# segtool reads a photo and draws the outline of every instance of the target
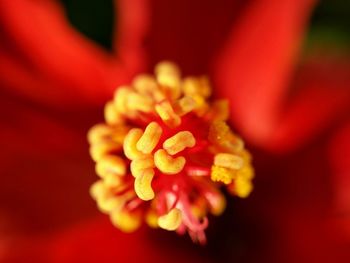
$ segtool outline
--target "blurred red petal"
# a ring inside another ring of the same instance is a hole
[[[346,59],[334,59],[323,56],[316,58],[310,58],[300,70],[300,74],[297,77],[296,90],[296,94],[285,107],[285,112],[280,113],[280,117],[271,133],[270,138],[265,141],[265,147],[275,150],[283,150],[281,151],[293,150],[308,141],[312,140],[323,131],[325,131],[330,125],[335,123],[343,118],[345,114],[350,113],[350,65]]]
[[[7,250],[8,257],[16,262],[27,262],[28,258],[35,262],[99,262],[200,262],[209,262],[204,258],[194,249],[189,249],[182,245],[175,246],[165,238],[161,240],[151,236],[144,228],[132,234],[124,234],[112,226],[106,217],[104,218],[81,225],[49,238],[28,240],[19,244],[12,248],[14,250]],[[21,251],[20,255],[17,251]]]
[[[59,113],[50,111],[46,108],[41,108],[22,100],[16,99],[4,93],[0,93],[0,109],[2,113],[0,119],[0,172],[1,176],[0,195],[0,215],[1,221],[5,220],[5,226],[0,222],[0,243],[4,232],[10,237],[16,234],[35,232],[39,233],[46,232],[71,223],[97,212],[94,203],[88,197],[88,188],[94,180],[94,173],[93,164],[88,154],[88,146],[86,140],[86,130],[95,119],[87,120],[88,108],[81,112],[67,112]]]
[[[344,124],[334,136],[334,137],[330,143],[329,154],[333,174],[332,181],[334,189],[335,199],[335,205],[336,211],[339,215],[339,219],[348,219],[348,226],[349,242],[350,240],[350,175],[350,119],[348,119],[347,123]]]
[[[216,71],[218,94],[231,100],[231,107],[232,119],[242,133],[252,142],[262,144],[268,135],[270,135],[275,125],[278,114],[292,74],[301,39],[314,2],[313,0],[293,0],[281,1],[271,0],[269,1],[254,1],[242,14],[232,30],[231,35],[223,52],[216,64]]]
[[[155,64],[162,60],[167,59],[178,63],[182,70],[186,74],[204,74],[208,72],[208,66],[213,58],[225,41],[231,26],[237,18],[240,11],[251,1],[233,0],[221,0],[217,1],[203,0],[194,0],[190,1],[184,0],[177,0],[169,1],[157,0],[151,2],[152,13],[151,22],[151,29],[146,42],[146,47],[151,59],[151,64]]]
[[[77,131],[65,126],[63,123],[49,115],[29,105],[26,105],[20,101],[14,100],[2,93],[1,93],[0,105],[0,109],[3,113],[0,118],[0,146],[2,150],[1,156],[10,154],[8,152],[30,156],[37,155],[41,155],[63,152],[71,152],[76,150],[76,146],[85,143],[85,136],[81,139],[81,134]]]
[[[116,86],[126,82],[135,71],[139,70],[144,62],[141,57],[138,62],[133,56],[131,65],[125,62],[128,58],[126,54],[115,60],[112,55],[107,53],[78,33],[69,25],[59,4],[53,1],[40,1],[14,0],[14,1],[0,1],[2,42],[3,42],[1,53],[11,54],[17,62],[21,63],[20,71],[14,69],[10,72],[25,72],[31,74],[42,83],[48,85],[35,85],[29,86],[18,85],[18,81],[11,78],[14,76],[7,76],[6,65],[2,61],[1,70],[1,77],[4,87],[23,95],[29,96],[34,99],[38,99],[39,95],[32,95],[36,93],[41,93],[40,98],[45,98],[45,103],[60,105],[76,105],[101,102],[110,96]],[[129,41],[140,41],[135,37],[124,40],[124,45]],[[119,36],[122,40],[124,35],[119,35]],[[140,23],[139,18],[136,23]],[[140,29],[138,33],[142,33]]]
[[[350,255],[348,248],[349,242],[343,238],[344,230],[341,230],[340,223],[331,219],[334,215],[333,202],[334,190],[332,184],[333,177],[328,160],[327,149],[328,144],[325,137],[294,152],[284,155],[269,155],[263,160],[256,155],[256,172],[258,176],[255,181],[255,189],[248,203],[242,210],[253,211],[252,219],[261,222],[263,218],[273,226],[271,230],[268,225],[262,226],[270,237],[272,243],[267,246],[268,254],[266,262],[334,262],[348,262]],[[268,155],[264,152],[264,156]]]
[[[151,13],[149,0],[114,0],[115,12],[117,16],[114,35],[114,48],[117,58],[123,63],[121,64],[132,72],[136,72],[144,68],[148,58],[144,49],[144,39],[146,34],[150,29],[150,18]]]

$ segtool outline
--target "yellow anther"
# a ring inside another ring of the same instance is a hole
[[[115,174],[107,174],[104,178],[104,182],[106,186],[110,187],[114,188],[112,187],[117,187],[122,185],[122,181],[121,177]]]
[[[164,87],[170,88],[169,89],[170,91],[175,92],[181,92],[180,87],[180,76],[174,72],[160,71],[158,75],[157,73],[157,79],[158,83]],[[175,98],[178,97],[177,95]],[[181,94],[176,94],[179,95]]]
[[[166,214],[158,218],[158,224],[161,228],[169,231],[173,231],[175,230],[181,225],[182,221],[182,212],[178,208],[174,208],[171,210]]]
[[[220,193],[217,193],[217,197],[210,199],[209,204],[210,202],[210,211],[213,215],[218,216],[222,214],[226,207],[226,200],[224,196]]]
[[[211,94],[211,88],[209,82],[209,80],[205,77],[198,78],[192,77],[188,77],[183,80],[183,85],[182,87],[185,95],[189,96],[193,96],[198,95],[205,98],[209,97]]]
[[[124,120],[122,114],[119,113],[116,108],[114,102],[110,101],[105,105],[104,112],[104,116],[107,124],[111,125],[122,124]]]
[[[192,133],[188,131],[182,131],[180,132],[166,140],[163,144],[163,148],[170,154],[173,155],[178,153],[185,149],[186,147],[190,148],[194,146],[196,142],[196,141]]]
[[[222,167],[221,167],[214,165],[213,165],[211,169],[211,180],[215,182],[222,182],[225,184],[230,184],[234,178],[235,176],[235,171]]]
[[[124,232],[129,233],[135,231],[141,224],[141,216],[138,214],[132,214],[126,211],[122,210],[115,210],[110,214],[110,218],[113,225]]]
[[[156,75],[163,74],[175,75],[180,76],[180,71],[179,67],[175,64],[169,61],[165,61],[158,63],[155,68],[155,73]]]
[[[192,97],[195,102],[195,107],[194,112],[196,112],[197,116],[202,116],[207,113],[210,108],[210,107],[206,100],[203,96],[197,95],[193,95]]]
[[[133,82],[133,86],[137,92],[138,92],[143,95],[153,98],[154,101],[158,103],[159,102],[165,99],[166,99],[166,97],[162,91],[160,89],[157,82],[153,76],[145,74],[144,74],[135,78]]]
[[[196,218],[202,218],[206,216],[207,210],[208,204],[207,206],[207,202],[204,197],[199,197],[195,200],[194,200],[191,206],[191,211]]]
[[[237,172],[237,177],[239,177],[247,180],[251,180],[254,176],[254,170],[251,165],[245,165],[244,167]]]
[[[121,144],[113,142],[103,142],[96,144],[92,144],[90,147],[90,154],[92,158],[95,162],[97,162],[110,153],[114,151],[120,150],[122,146],[121,145]]]
[[[154,168],[154,164],[153,157],[151,156],[147,156],[146,158],[133,160],[130,165],[130,169],[133,176],[136,177],[142,175],[143,171],[147,169]]]
[[[143,200],[146,201],[153,199],[155,195],[151,185],[154,176],[154,172],[153,169],[146,169],[148,170],[144,170],[142,174],[136,177],[135,180],[134,185],[135,191],[138,197]]]
[[[109,156],[105,156],[98,161],[95,168],[97,174],[102,178],[109,174],[121,175],[125,175],[126,171],[126,165],[123,160],[123,159],[117,156],[113,155],[107,155]]]
[[[169,174],[176,174],[180,172],[183,168],[186,162],[185,158],[181,156],[179,157],[174,158],[167,153],[164,149],[159,149],[159,150],[155,152],[154,157],[155,166],[161,171],[164,173]]]
[[[237,177],[232,186],[231,192],[242,198],[245,198],[249,196],[253,189],[253,186],[250,180],[247,180],[243,178]]]
[[[252,157],[250,153],[246,150],[244,150],[246,149],[242,150],[240,154],[243,159],[245,163],[251,163],[252,159]]]
[[[141,95],[135,92],[130,92],[127,99],[127,106],[128,110],[135,110],[148,113],[149,112],[153,111],[153,101],[151,98],[144,95]]]
[[[172,99],[177,99],[181,94],[180,81],[181,83],[180,75],[180,71],[178,67],[174,64],[170,62],[162,62],[157,65],[155,69],[156,77],[158,82],[169,94]]]
[[[137,92],[138,91],[140,94],[147,95],[151,95],[155,92],[154,91],[158,89],[158,86],[156,81],[154,77],[150,75],[146,74],[144,74],[137,76],[133,81],[133,86]]]
[[[146,222],[150,227],[154,228],[158,228],[158,217],[154,210],[149,210],[146,214],[145,218]]]
[[[137,149],[145,154],[150,154],[156,146],[158,143],[162,133],[162,129],[159,124],[155,122],[151,122],[146,128],[143,134],[136,144]]]
[[[216,100],[212,105],[210,110],[208,114],[210,119],[211,119],[214,121],[225,121],[228,119],[229,115],[229,104],[227,100]]]
[[[113,129],[110,127],[104,124],[98,124],[94,126],[88,131],[87,137],[90,144],[95,144],[105,140],[106,137],[111,136],[112,132],[113,134]]]
[[[237,153],[241,152],[244,148],[244,144],[242,140],[237,136],[233,134],[229,127],[225,122],[221,121],[216,121],[218,122],[215,122],[210,126],[208,139],[212,143],[224,151]]]
[[[128,86],[122,86],[117,89],[114,96],[114,103],[116,108],[118,112],[123,113],[127,113],[128,111],[128,98],[130,94],[131,92],[132,94],[131,88]]]
[[[175,127],[179,126],[181,123],[181,119],[174,111],[171,105],[168,101],[163,101],[155,106],[155,109],[158,114],[165,124],[172,128]]]
[[[159,103],[167,99],[166,98],[166,97],[164,93],[160,90],[155,90],[153,94],[154,101],[157,103]]]
[[[99,180],[97,181],[91,185],[90,189],[90,193],[91,197],[96,200],[98,198],[106,194],[106,188],[103,182],[103,180]]]
[[[240,156],[232,154],[226,153],[218,153],[220,154],[216,154],[214,158],[214,163],[217,167],[218,166],[234,170],[238,170],[242,168],[244,163],[243,159]]]
[[[105,213],[108,213],[114,209],[119,208],[123,205],[122,201],[123,200],[114,196],[113,195],[110,188],[101,180],[96,182],[90,187],[90,195],[96,200],[99,210]]]
[[[196,105],[196,104],[195,100],[192,97],[186,96],[176,101],[173,105],[174,111],[177,115],[182,116],[190,112],[195,109]]]
[[[160,74],[157,79],[159,84],[163,86],[162,87],[165,93],[169,95],[171,99],[176,99],[180,97],[181,95],[180,82],[180,78],[177,77],[172,75]]]
[[[137,149],[136,145],[138,141],[141,137],[143,133],[142,129],[134,128],[129,131],[129,132],[125,137],[123,146],[124,150],[124,153],[128,159],[132,160],[141,158],[145,157],[145,155]]]
[[[108,214],[113,211],[116,210],[120,210],[123,206],[125,202],[125,201],[115,196],[110,195],[100,198],[99,198],[96,200],[98,208],[101,212]]]
[[[122,125],[118,125],[118,126],[114,128],[113,132],[109,137],[111,141],[116,142],[122,145],[124,141],[125,136],[126,136],[130,129],[129,127]]]

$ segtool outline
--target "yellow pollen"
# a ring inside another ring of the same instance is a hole
[[[183,90],[185,95],[192,96],[198,95],[202,97],[207,98],[211,95],[211,90],[208,79],[205,77],[198,78],[192,77],[188,77],[184,79],[183,84]]]
[[[221,121],[217,121],[212,124],[209,130],[209,135],[208,137],[209,141],[219,148],[222,151],[230,152],[235,153],[241,152],[244,148],[244,144],[242,140],[240,138],[233,134],[230,128],[225,122]]]
[[[176,174],[180,172],[183,169],[186,162],[185,158],[181,156],[179,157],[174,158],[167,153],[164,149],[159,149],[159,150],[155,152],[154,157],[155,166],[161,171],[164,173],[169,174]]]
[[[114,101],[115,107],[119,113],[124,113],[124,114],[128,112],[128,98],[131,92],[131,90],[129,86],[122,86],[117,89],[114,96]]]
[[[226,207],[226,200],[224,196],[220,193],[218,193],[218,198],[215,198],[215,201],[211,202],[210,203],[210,211],[213,215],[217,216],[221,215],[224,211]]]
[[[154,168],[154,164],[153,157],[151,156],[147,156],[146,158],[133,160],[130,165],[130,169],[133,176],[136,177],[140,176],[143,172],[143,171],[147,169]]]
[[[165,61],[158,63],[155,68],[155,72],[156,76],[161,75],[159,74],[164,74],[171,75],[180,76],[180,70],[178,66],[172,62],[168,61]]]
[[[163,122],[171,128],[173,128],[179,126],[181,123],[181,119],[174,111],[171,105],[168,101],[163,101],[161,102],[155,106],[155,109],[159,116],[163,121]]]
[[[225,184],[230,184],[234,178],[235,174],[236,173],[232,170],[226,168],[213,165],[211,169],[211,179],[215,182],[222,182]]]
[[[143,96],[135,92],[130,92],[127,99],[128,99],[128,103],[127,103],[129,111],[130,110],[136,110],[138,111],[147,113],[152,111],[153,109],[153,103],[152,99],[146,96]]]
[[[106,186],[111,187],[116,187],[120,186],[122,181],[120,177],[118,175],[114,174],[107,174],[104,178],[104,184],[105,182]]]
[[[254,169],[250,166],[245,166],[237,172],[237,177],[240,177],[245,179],[246,180],[251,180],[254,176]]]
[[[241,169],[243,166],[243,159],[239,156],[233,154],[223,153],[218,153],[220,154],[216,154],[214,158],[214,163],[217,167],[218,166],[230,169],[235,170]]]
[[[178,153],[182,151],[187,147],[190,148],[194,146],[196,142],[196,141],[192,133],[188,131],[182,131],[180,132],[168,139],[163,143],[163,147],[169,154],[173,155]]]
[[[154,91],[158,89],[158,86],[156,81],[154,77],[150,75],[144,74],[137,76],[133,81],[133,86],[137,92],[138,91],[140,94],[147,95],[153,95]]]
[[[129,233],[135,231],[141,224],[141,216],[138,214],[132,214],[125,211],[121,211],[115,210],[117,211],[112,211],[110,215],[111,222],[118,228],[124,232]]]
[[[226,121],[229,117],[229,105],[227,100],[217,100],[219,101],[215,101],[212,106],[209,114],[210,114],[211,119],[214,121]]]
[[[125,200],[124,198],[118,198],[114,196],[113,195],[110,188],[101,180],[93,184],[90,189],[90,193],[92,197],[96,200],[99,210],[105,213],[109,213],[111,211],[115,209],[119,209],[124,204]]]
[[[150,209],[147,213],[145,219],[148,225],[153,228],[158,228],[158,217],[155,211],[152,210],[154,209]]]
[[[203,198],[199,198],[192,204],[191,208],[191,212],[198,218],[202,218],[206,216],[207,211],[207,205],[208,207],[207,201]]]
[[[98,124],[94,126],[89,130],[87,137],[90,144],[95,144],[100,142],[103,141],[106,136],[110,136],[112,134],[113,130],[112,128],[104,124]]]
[[[109,155],[105,156],[99,160],[96,164],[96,173],[102,178],[109,174],[124,175],[125,175],[126,171],[126,165],[123,160],[123,159],[117,156]]]
[[[151,185],[154,176],[154,172],[153,169],[145,169],[147,170],[143,170],[143,173],[135,178],[134,187],[136,193],[139,198],[145,201],[151,200],[153,199],[155,195]]]
[[[233,193],[242,198],[247,198],[253,189],[253,186],[250,180],[245,179],[240,177],[238,177],[235,181],[233,185],[234,187],[232,191]]]
[[[107,124],[111,125],[115,125],[122,124],[124,120],[122,116],[117,110],[113,102],[111,101],[105,105],[104,112],[104,116]]]
[[[180,77],[181,77],[179,68],[174,64],[170,62],[164,62],[158,64],[155,69],[155,72],[158,83],[161,85],[165,92],[169,94],[172,99],[177,99],[181,94],[181,90],[180,85],[181,81]]]
[[[90,146],[90,154],[93,160],[97,162],[107,155],[111,152],[116,151],[122,149],[121,144],[114,142],[102,142],[98,144],[94,144]]]
[[[186,96],[178,100],[173,104],[174,112],[179,116],[183,116],[188,113],[195,109],[196,105],[196,104],[195,100],[192,97]]]
[[[115,197],[111,197],[111,196],[108,198],[99,198],[96,200],[97,204],[98,207],[100,211],[106,214],[108,214],[113,211],[116,210],[120,210],[122,206],[123,206],[125,202]]]
[[[151,122],[146,128],[143,134],[136,144],[137,149],[145,154],[150,154],[156,146],[158,143],[162,133],[162,128],[155,122]]]
[[[143,134],[143,132],[142,130],[137,128],[134,128],[129,131],[129,132],[125,137],[123,146],[126,157],[131,160],[138,159],[145,157],[145,155],[141,152],[138,150],[136,145],[139,140]]]
[[[100,181],[97,181],[93,184],[91,185],[90,190],[90,195],[94,198],[92,199],[96,199],[105,194],[106,192],[104,184],[102,180],[98,180]]]
[[[158,218],[158,224],[161,228],[169,231],[173,231],[175,230],[181,225],[182,221],[182,213],[178,208],[174,208],[171,210],[166,214]]]

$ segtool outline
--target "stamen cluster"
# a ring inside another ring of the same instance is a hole
[[[171,62],[162,62],[156,66],[155,77],[147,74],[137,76],[133,81],[131,86],[122,86],[117,89],[113,100],[108,102],[105,107],[105,123],[99,124],[91,128],[88,134],[91,155],[96,164],[96,172],[100,179],[91,186],[91,195],[96,201],[99,209],[110,216],[112,223],[121,230],[128,232],[136,230],[144,220],[152,227],[158,227],[180,233],[188,232],[194,241],[205,243],[204,231],[208,224],[207,214],[219,215],[224,211],[226,204],[225,198],[219,189],[220,185],[226,185],[229,193],[243,198],[248,196],[252,189],[252,180],[254,173],[251,163],[251,157],[240,138],[234,134],[226,123],[229,115],[227,100],[210,101],[211,88],[207,77],[189,77],[182,79],[178,67]]]

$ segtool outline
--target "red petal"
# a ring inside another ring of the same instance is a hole
[[[233,28],[225,49],[216,65],[216,73],[219,96],[230,98],[232,119],[243,134],[253,142],[262,144],[271,133],[275,125],[284,95],[288,86],[297,53],[307,20],[313,7],[313,0],[293,0],[281,1],[272,0],[268,1],[253,1],[241,16]]]
[[[343,214],[343,219],[347,218],[349,222],[348,228],[350,229],[350,215],[349,217],[350,209],[350,147],[350,118],[348,121],[334,136],[330,144],[329,155],[333,171],[332,183],[334,188],[335,197],[335,201],[336,211],[342,216]],[[349,241],[350,239],[350,231],[348,231],[349,235]]]
[[[170,262],[209,262],[204,258],[194,248],[190,249],[182,244],[170,241],[168,237],[160,237],[156,234],[151,235],[143,229],[131,234],[126,234],[122,233],[111,225],[107,218],[105,219],[81,225],[74,228],[63,233],[44,240],[30,240],[26,243],[22,243],[22,248],[17,245],[12,251],[6,250],[10,255],[11,259],[16,259],[16,262],[26,262],[27,258],[32,259],[34,263],[40,261],[47,262],[111,262]],[[28,244],[31,249],[25,249]],[[17,251],[21,251],[20,255]]]
[[[184,0],[177,0],[169,1],[157,0],[151,2],[152,11],[151,24],[151,30],[147,39],[146,46],[151,58],[151,64],[157,63],[161,60],[168,59],[172,60],[179,64],[182,70],[186,74],[203,74],[208,72],[208,68],[215,53],[217,53],[225,40],[232,24],[235,20],[240,12],[248,1],[230,0],[232,1],[222,0],[213,1],[209,0],[194,0],[190,1]]]
[[[0,92],[0,109],[2,113],[0,119],[0,172],[1,176],[0,193],[0,213],[1,221],[7,218],[8,223],[5,227],[0,222],[0,233],[4,229],[9,236],[19,233],[34,232],[38,233],[47,232],[70,223],[97,212],[94,203],[89,197],[88,191],[89,187],[95,179],[93,163],[88,155],[88,146],[86,140],[86,129],[96,120],[85,120],[92,117],[87,109],[82,112],[71,112],[61,113],[50,111],[46,108],[41,108],[13,98]]]
[[[33,93],[41,93],[41,97],[46,99],[45,103],[53,103],[57,105],[75,105],[100,102],[110,96],[115,87],[127,81],[131,74],[140,69],[142,58],[138,61],[133,56],[131,65],[123,62],[128,58],[126,54],[121,60],[117,60],[75,31],[66,20],[62,9],[57,3],[50,1],[39,1],[15,0],[13,1],[1,1],[0,9],[2,30],[4,34],[3,39],[4,44],[1,51],[10,54],[16,62],[11,65],[20,63],[20,70],[12,69],[13,76],[6,76],[6,64],[2,64],[1,69],[2,82],[8,83],[5,87],[38,100],[38,96]],[[23,72],[27,75],[31,75],[44,85],[19,86],[19,81],[10,79],[15,76],[17,72]],[[139,41],[137,37],[129,38],[130,41]],[[123,40],[125,45],[129,40]]]
[[[130,69],[131,72],[136,72],[144,68],[147,60],[147,56],[144,49],[144,39],[150,28],[150,11],[151,13],[149,0],[114,0],[115,13],[117,14],[117,17],[114,35],[114,49],[118,58],[126,68]]]
[[[337,121],[341,120],[344,114],[350,113],[350,65],[346,59],[342,60],[324,57],[310,58],[301,69],[296,81],[297,93],[285,107],[285,112],[281,113],[280,118],[270,136],[270,141],[268,138],[264,143],[266,148],[285,151],[292,150],[313,139],[329,126]]]

